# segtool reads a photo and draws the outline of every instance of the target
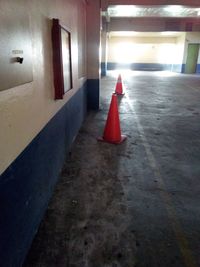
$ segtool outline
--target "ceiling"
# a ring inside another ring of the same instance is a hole
[[[101,14],[111,18],[114,17],[174,17],[178,18],[195,17],[200,18],[200,6],[198,7],[193,7],[178,5],[164,5],[166,6],[161,5],[155,6],[148,6],[128,5],[112,5],[108,7],[107,11]]]
[[[157,32],[157,30],[154,33],[152,30],[153,28],[157,29],[158,28],[155,24],[151,24],[151,18],[166,19],[174,18],[187,20],[189,18],[195,19],[195,21],[200,21],[200,0],[199,1],[199,6],[195,7],[183,5],[137,5],[109,5],[106,11],[102,12],[102,16],[105,17],[107,23],[114,21],[117,23],[112,25],[107,28],[109,33],[110,37],[116,36],[123,37],[129,36],[144,37],[177,37],[182,35],[184,33],[178,30],[180,32],[174,31],[174,29],[177,30],[178,26],[176,27],[173,25],[168,28],[173,28],[173,31],[167,31],[165,26],[161,27],[160,28],[164,30],[164,32]],[[130,26],[128,32],[124,26],[127,24],[126,18],[145,18],[149,19],[149,23],[150,27],[148,28],[146,24],[142,21],[141,25],[137,23],[129,24],[131,23],[129,20],[128,25]],[[139,32],[142,27],[151,30],[147,32]],[[185,30],[185,27],[182,27],[182,30]],[[124,31],[122,31],[122,27]]]

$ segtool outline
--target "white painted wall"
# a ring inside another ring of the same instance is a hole
[[[84,55],[78,59],[78,42],[84,39],[85,33],[82,32],[82,37],[78,39],[78,28],[85,18],[85,3],[81,0],[62,0],[52,1],[48,0],[44,1],[36,0],[18,0],[18,8],[25,4],[25,11],[30,15],[30,24],[32,40],[33,56],[33,82],[28,83],[11,89],[0,92],[0,173],[2,173],[10,164],[23,150],[63,105],[72,97],[82,84],[85,78],[85,69],[79,69],[79,77],[78,74],[78,64],[84,64],[83,60],[85,59]],[[73,81],[73,89],[66,94],[63,100],[54,101],[54,94],[52,60],[51,27],[51,18],[59,18],[61,23],[71,32],[72,42],[72,59]],[[13,8],[13,0],[1,0],[0,7],[0,12],[18,12],[17,8]],[[1,28],[4,22],[0,18],[0,22]],[[79,52],[84,50],[85,46],[82,47]],[[80,13],[83,14],[80,20]],[[78,18],[78,11],[79,13],[79,21]],[[82,31],[85,31],[82,26]]]
[[[163,64],[182,63],[184,44],[185,35],[183,32],[182,35],[178,37],[138,37],[134,36],[124,37],[118,37],[114,36],[109,38],[108,58],[108,62],[141,63],[159,63]]]
[[[185,41],[186,33],[183,32],[182,35],[176,38],[176,46],[174,52],[175,54],[173,62],[175,64],[181,64],[183,63],[183,59],[185,46]]]

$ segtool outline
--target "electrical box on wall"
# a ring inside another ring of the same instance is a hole
[[[0,34],[1,38],[0,45],[0,91],[7,89],[26,83],[33,81],[32,68],[32,48],[30,31],[29,20],[26,7],[26,0],[21,0],[19,1],[3,1],[4,5],[0,5]]]

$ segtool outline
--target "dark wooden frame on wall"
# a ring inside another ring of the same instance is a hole
[[[52,22],[53,22],[52,27],[52,38],[53,58],[53,63],[54,81],[55,95],[55,99],[63,99],[64,94],[69,90],[72,89],[72,74],[71,53],[71,36],[70,32],[60,25],[59,20],[57,19],[53,19]],[[66,48],[69,54],[68,56],[69,58],[68,66],[69,70],[69,77],[70,81],[68,81],[68,86],[69,87],[65,88],[64,78],[65,80],[67,78],[64,76],[65,71],[63,65],[63,49],[66,49],[63,47],[62,36],[62,32],[67,35],[66,36],[68,41],[67,46]]]

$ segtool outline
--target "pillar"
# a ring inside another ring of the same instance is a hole
[[[106,76],[107,68],[107,34],[106,30],[102,30],[101,35],[101,76]]]
[[[87,88],[88,92],[87,97],[88,105],[88,109],[99,109],[99,100],[100,78],[100,30],[101,22],[100,24],[101,19],[100,8],[100,0],[88,0],[87,3],[87,18],[86,22],[87,28],[87,79],[88,77],[87,84]]]

